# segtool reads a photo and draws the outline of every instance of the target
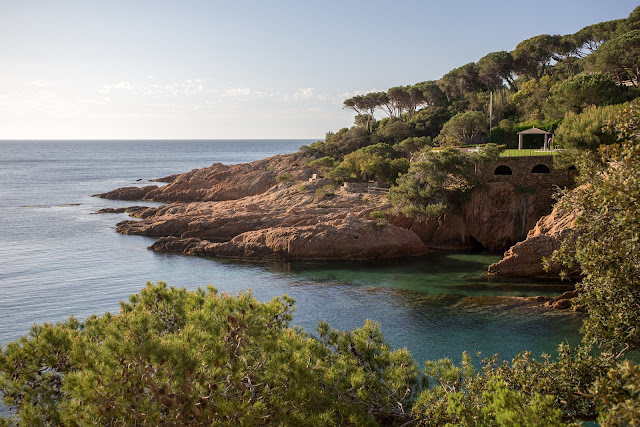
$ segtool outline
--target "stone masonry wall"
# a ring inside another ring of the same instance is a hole
[[[555,169],[553,163],[553,156],[535,156],[531,157],[511,157],[501,158],[496,161],[480,166],[477,172],[485,182],[509,182],[516,186],[542,188],[550,188],[555,186],[562,187],[573,185],[577,171],[565,168],[559,169]],[[501,166],[507,166],[511,171],[512,175],[505,175],[495,174],[496,169]],[[544,165],[549,169],[550,173],[532,173],[532,170],[539,165]]]

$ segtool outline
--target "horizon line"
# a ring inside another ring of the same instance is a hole
[[[29,141],[219,141],[223,140],[232,141],[243,141],[252,140],[263,141],[286,140],[321,140],[324,138],[18,138],[6,139],[0,138],[0,142]]]

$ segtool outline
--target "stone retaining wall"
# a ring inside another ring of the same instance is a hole
[[[553,156],[534,156],[530,157],[513,157],[501,158],[496,161],[480,166],[477,172],[485,182],[509,182],[514,185],[540,188],[557,186],[562,187],[573,185],[577,171],[564,168],[554,168],[553,161]],[[510,170],[511,174],[500,174],[502,173],[508,173]],[[544,173],[547,169],[549,173]]]

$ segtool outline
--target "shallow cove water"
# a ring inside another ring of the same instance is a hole
[[[577,342],[580,318],[573,314],[520,307],[498,307],[494,296],[556,295],[567,289],[565,285],[530,282],[490,282],[481,278],[488,265],[501,257],[495,255],[434,253],[421,258],[386,261],[347,263],[246,263],[153,253],[145,248],[155,240],[138,236],[124,236],[115,232],[115,224],[128,217],[123,214],[93,215],[101,208],[153,203],[113,201],[95,198],[90,195],[129,185],[149,185],[148,180],[221,162],[229,164],[256,160],[273,155],[292,152],[309,140],[202,140],[194,141],[0,141],[0,346],[25,335],[33,323],[58,322],[72,315],[82,319],[93,313],[118,312],[118,302],[139,291],[147,281],[163,281],[192,289],[209,284],[233,294],[251,288],[257,298],[264,301],[286,293],[296,299],[294,323],[312,331],[319,320],[327,320],[333,328],[349,329],[361,326],[368,317],[380,323],[386,339],[395,347],[407,347],[419,362],[448,356],[458,361],[464,350],[509,358],[524,350],[552,353],[560,341]]]

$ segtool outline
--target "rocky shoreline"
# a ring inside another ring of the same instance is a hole
[[[117,224],[117,232],[154,237],[158,240],[149,248],[155,251],[201,256],[261,260],[273,259],[336,260],[363,260],[424,255],[430,250],[468,250],[480,247],[495,252],[506,250],[504,259],[489,268],[489,276],[521,276],[543,278],[557,277],[558,269],[548,272],[542,270],[541,259],[552,252],[566,236],[574,220],[573,216],[552,209],[552,188],[543,188],[533,193],[519,193],[514,185],[508,182],[486,182],[457,210],[448,212],[437,218],[412,218],[390,213],[385,194],[354,193],[327,180],[314,178],[321,171],[308,167],[300,153],[276,156],[247,164],[231,165],[215,164],[209,167],[158,179],[168,184],[160,186],[125,187],[95,196],[109,199],[128,200],[146,200],[167,203],[158,207],[135,206],[115,209],[103,209],[98,213],[127,213],[138,220],[126,220]]]
[[[351,193],[331,186],[329,181],[320,179],[308,180],[314,170],[301,166],[296,154],[266,159],[248,164],[227,166],[218,164],[176,176],[167,186],[125,187],[97,196],[110,199],[167,201],[171,203],[158,207],[134,207],[105,210],[101,212],[126,212],[140,220],[123,221],[117,224],[117,232],[155,237],[159,240],[149,248],[158,251],[212,257],[259,259],[358,260],[423,255],[429,250],[415,233],[397,226],[370,217],[371,212],[388,208],[385,196]]]

